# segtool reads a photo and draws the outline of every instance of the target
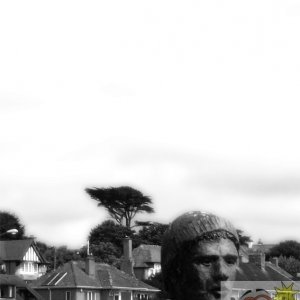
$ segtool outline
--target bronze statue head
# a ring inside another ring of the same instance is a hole
[[[238,235],[232,224],[228,221],[215,215],[198,211],[194,211],[182,215],[173,221],[164,236],[162,247],[162,271],[165,288],[172,299],[181,300],[217,300],[221,298],[226,298],[231,288],[229,282],[235,280],[235,276],[238,264],[238,258],[239,242]]]

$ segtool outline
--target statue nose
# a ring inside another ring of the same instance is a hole
[[[214,279],[220,281],[224,281],[228,280],[229,276],[228,269],[228,267],[225,262],[221,261],[217,261],[219,262],[215,262],[214,270],[214,274],[213,275]]]

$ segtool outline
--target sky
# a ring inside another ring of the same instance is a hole
[[[298,1],[287,0],[219,1],[79,1],[0,1],[0,209],[15,213],[25,225],[27,234],[51,245],[78,248],[85,244],[90,230],[108,218],[107,212],[85,193],[84,188],[128,185],[141,191],[152,198],[155,214],[138,214],[136,219],[168,223],[182,213],[191,210],[209,211],[229,219],[256,242],[260,239],[265,243],[275,243],[288,239],[300,240],[300,143],[299,138],[300,88],[300,5]]]

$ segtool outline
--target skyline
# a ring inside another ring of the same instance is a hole
[[[139,190],[153,199],[155,214],[139,215],[138,219],[167,223],[180,214],[189,210],[206,210],[227,218],[256,242],[260,237],[265,244],[287,239],[300,240],[299,228],[300,164],[299,120],[300,42],[297,38],[300,25],[300,5],[295,1],[253,1],[246,3],[239,1],[187,1],[183,4],[176,1],[114,1],[110,2],[54,0],[50,3],[17,1],[0,3],[0,37],[3,45],[0,52],[0,210],[9,210],[16,214],[24,224],[29,234],[46,243],[79,248],[84,244],[90,229],[106,219],[107,215],[83,190],[88,187],[102,187],[128,185]]]

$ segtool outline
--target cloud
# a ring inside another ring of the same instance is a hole
[[[142,165],[150,167],[156,166],[160,166],[168,164],[170,169],[178,170],[179,167],[185,175],[184,181],[181,183],[189,186],[203,188],[213,191],[234,193],[238,193],[248,195],[262,195],[266,196],[287,195],[296,195],[300,194],[300,175],[296,164],[294,168],[278,165],[269,166],[261,163],[253,163],[245,161],[240,164],[236,161],[221,159],[216,159],[212,157],[206,157],[202,155],[198,155],[192,152],[176,150],[165,147],[160,148],[153,145],[146,146],[137,146],[125,149],[119,157],[119,162],[125,166],[133,166]]]

